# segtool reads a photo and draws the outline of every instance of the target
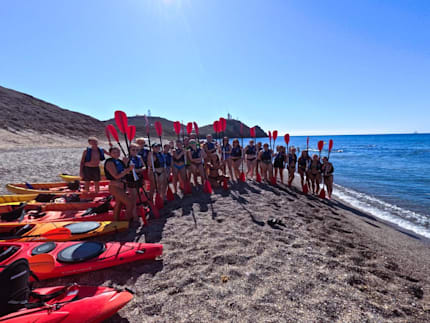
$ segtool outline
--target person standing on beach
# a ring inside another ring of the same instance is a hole
[[[286,159],[287,157],[285,151],[285,147],[281,146],[277,146],[277,154],[275,155],[273,167],[274,167],[274,174],[275,180],[279,171],[279,173],[282,185],[284,182],[283,178],[283,174],[285,166]]]
[[[165,196],[167,189],[167,180],[165,168],[165,164],[164,155],[161,151],[161,144],[152,144],[152,151],[149,152],[148,157],[148,162],[151,167],[148,175],[151,182],[150,196],[153,197],[155,188],[157,184],[157,190],[163,200],[165,200]]]
[[[296,151],[295,147],[291,147],[290,151],[288,155],[287,167],[288,171],[288,186],[291,187],[293,180],[294,180],[296,167],[297,159]]]
[[[177,184],[179,180],[180,188],[184,189],[186,181],[188,181],[187,175],[185,167],[186,167],[185,162],[185,156],[186,152],[180,140],[176,140],[176,148],[173,152],[172,161],[173,159],[173,166],[172,170],[173,174],[173,193],[176,194],[177,192]]]
[[[127,191],[131,199],[135,201],[133,209],[133,215],[136,220],[137,218],[136,208],[136,204],[138,197],[138,190],[142,185],[143,181],[142,180],[142,175],[144,171],[144,163],[142,157],[138,153],[140,149],[139,145],[132,143],[130,146],[130,158],[124,157],[123,162],[128,168],[132,163],[134,166],[134,171],[138,177],[137,182],[132,173],[127,174],[125,177],[127,184]]]
[[[233,141],[233,145],[231,150],[231,154],[230,154],[232,162],[232,166],[236,181],[239,181],[240,175],[240,167],[242,159],[242,148],[239,143],[239,139],[234,139]],[[233,176],[231,176],[231,177],[233,181]]]
[[[269,150],[269,146],[266,142],[263,146],[263,150],[259,152],[259,159],[261,162],[261,172],[263,176],[263,178],[267,183],[273,176],[273,168],[272,164],[273,152],[270,148]]]
[[[320,187],[319,187],[321,180],[321,169],[322,165],[318,157],[318,155],[314,154],[312,159],[309,165],[309,169],[308,171],[310,179],[312,186],[312,190],[313,194],[318,194],[319,192]]]
[[[254,140],[250,140],[248,145],[244,148],[246,160],[247,174],[246,174],[248,178],[252,180],[253,178],[257,163],[257,148],[254,144]]]
[[[124,162],[119,159],[121,153],[118,147],[112,147],[109,152],[111,157],[105,161],[104,166],[105,174],[107,179],[110,180],[109,185],[109,191],[115,199],[114,215],[114,219],[118,222],[121,209],[124,204],[126,208],[126,216],[128,220],[133,219],[133,212],[136,206],[136,200],[132,197],[126,194],[126,186],[127,182],[125,176],[131,173],[135,166],[131,163],[129,167],[125,166]]]
[[[301,185],[303,191],[303,189],[304,185],[307,180],[307,176],[308,158],[309,160],[308,152],[305,150],[303,150],[298,160],[298,172],[300,176],[301,180]]]
[[[205,177],[205,171],[203,165],[204,156],[203,155],[204,151],[201,149],[197,147],[197,144],[195,140],[190,140],[190,149],[188,152],[188,160],[190,161],[191,165],[191,172],[193,175],[194,181],[194,185],[196,186],[198,185],[198,181],[197,179],[199,175],[201,178],[201,183],[203,184]]]
[[[95,193],[99,193],[99,182],[101,178],[100,171],[100,162],[105,160],[105,154],[109,155],[109,152],[99,147],[98,146],[98,139],[95,137],[89,137],[88,140],[89,145],[83,153],[80,164],[80,176],[84,182],[84,192],[89,192],[91,181],[94,183]]]
[[[334,178],[333,177],[334,169],[333,165],[329,161],[327,157],[323,157],[323,164],[321,170],[324,177],[324,183],[327,187],[327,191],[328,199],[331,199],[332,194],[333,190],[333,182]]]
[[[206,159],[209,163],[210,162],[212,153],[213,154],[216,153],[216,142],[214,142],[211,134],[208,134],[206,137],[206,142],[203,147],[204,150],[207,157]]]
[[[233,178],[233,174],[231,156],[231,150],[232,146],[229,143],[229,138],[224,136],[222,146],[220,147],[221,151],[220,150],[221,155],[222,165],[222,170],[224,175],[227,176],[227,168],[229,171],[230,177]]]

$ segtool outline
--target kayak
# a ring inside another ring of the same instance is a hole
[[[66,182],[71,182],[80,181],[83,179],[79,176],[75,175],[70,175],[66,173],[62,173],[64,174],[60,174],[59,176],[62,180]],[[102,165],[100,165],[100,169],[101,179],[104,180],[105,180],[104,166]]]
[[[124,231],[128,229],[129,222],[125,221],[110,221],[78,222],[69,221],[65,222],[35,223],[21,223],[17,222],[9,223],[0,223],[0,242],[11,241],[50,241],[49,236],[45,237],[41,236],[41,235],[57,228],[68,228],[71,232],[71,236],[66,239],[54,239],[58,241],[80,240],[82,239]]]
[[[13,211],[5,213],[0,213],[0,223],[18,222],[31,223],[45,223],[50,222],[79,221],[126,221],[125,210],[121,210],[118,220],[114,218],[114,214],[112,210],[104,210],[104,205],[103,204],[98,207],[103,207],[99,212],[96,207],[85,210],[48,211],[36,210],[30,210],[26,211],[25,209],[18,208]],[[105,207],[109,209],[109,206]]]
[[[8,265],[20,258],[29,258],[36,255],[47,253],[53,256],[55,263],[54,269],[50,272],[46,273],[37,273],[37,278],[41,280],[71,275],[98,270],[137,261],[154,259],[162,254],[163,245],[159,244],[140,243],[128,242],[109,242],[105,243],[94,241],[84,241],[80,242],[8,242],[0,243],[0,266]]]
[[[3,213],[11,212],[19,208],[23,208],[25,210],[53,211],[81,210],[86,210],[90,208],[95,208],[100,206],[104,204],[107,200],[112,198],[110,196],[104,197],[100,196],[92,199],[80,199],[76,202],[68,202],[63,198],[57,198],[50,202],[39,202],[35,200],[24,202],[13,202],[0,204],[0,218]],[[109,208],[114,208],[114,202],[110,202]]]
[[[0,195],[0,205],[11,203],[17,203],[24,202],[32,200],[35,200],[38,194],[27,194],[17,195],[13,194],[15,195]]]
[[[50,183],[16,183],[6,184],[6,188],[11,192],[15,194],[55,194],[62,195],[68,193],[83,194],[87,194],[82,191],[83,185],[76,182],[77,188],[73,187],[75,183],[55,182]],[[107,192],[108,190],[109,181],[100,181],[100,192]]]
[[[126,291],[120,291],[106,287],[96,287],[88,286],[72,285],[70,286],[59,286],[35,289],[31,292],[41,295],[55,295],[55,297],[42,303],[39,298],[30,297],[29,304],[36,304],[34,308],[24,308],[4,316],[0,317],[0,322],[17,323],[51,323],[68,322],[91,323],[96,323],[105,321],[116,313],[132,299],[132,294]]]

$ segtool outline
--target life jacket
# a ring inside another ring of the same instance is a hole
[[[164,165],[165,161],[163,153],[159,152],[155,154],[154,163],[154,168],[164,168]]]
[[[215,149],[215,144],[212,142],[207,142],[207,150],[210,151]]]
[[[180,163],[185,161],[185,154],[183,154],[180,158],[176,158],[173,156],[172,158],[174,162],[179,163]],[[182,149],[176,149],[175,153],[177,154],[175,155],[178,155],[182,153]]]
[[[106,167],[109,162],[113,162],[116,168],[117,173],[119,174],[124,171],[126,167],[124,163],[120,160],[112,158],[110,158],[106,160],[104,164],[104,168],[106,179],[111,180],[116,180],[110,173]]]
[[[288,163],[291,165],[295,165],[297,161],[297,156],[294,154],[290,154],[292,153],[288,154]]]
[[[253,146],[248,145],[246,150],[246,154],[251,155],[256,155],[256,147],[255,145]]]
[[[231,145],[229,144],[222,146],[222,150],[225,152],[226,152],[230,151],[231,147]]]
[[[242,154],[241,147],[239,146],[235,147],[233,147],[231,151],[231,156],[236,157],[241,157]]]
[[[275,161],[279,162],[283,162],[285,159],[285,155],[282,153],[277,153],[275,157]]]
[[[92,149],[91,147],[87,147],[85,158],[85,162],[90,162],[91,159]],[[100,156],[100,161],[106,160],[105,159],[105,158],[103,149],[102,149],[98,147],[99,152]]]
[[[147,162],[149,150],[149,149],[145,148],[141,149],[138,153],[142,158],[143,162],[144,162],[146,166],[147,164]]]
[[[165,166],[167,167],[171,167],[172,161],[172,157],[170,153],[164,153],[163,156],[164,154]]]
[[[191,147],[190,151],[191,149],[191,155],[193,159],[197,159],[201,157],[201,150],[202,149],[198,148],[195,150],[194,151]]]
[[[263,150],[261,157],[261,160],[266,161],[271,161],[272,156],[270,155],[272,155],[272,151],[270,149],[266,151]]]
[[[140,155],[136,155],[138,156],[131,157],[131,163],[132,161],[135,166],[135,169],[139,169],[143,168],[144,165],[143,164],[142,157],[141,159]]]

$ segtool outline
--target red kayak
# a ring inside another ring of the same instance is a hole
[[[95,323],[104,321],[116,313],[132,299],[132,294],[124,291],[118,291],[114,289],[105,287],[93,287],[87,286],[73,285],[68,287],[62,286],[35,289],[32,292],[42,296],[47,295],[57,295],[43,304],[38,298],[30,297],[29,304],[36,304],[34,308],[24,308],[10,314],[0,317],[0,322],[17,323],[55,323],[63,322]]]
[[[106,268],[141,260],[151,260],[162,254],[163,245],[159,244],[136,243],[130,242],[110,242],[104,243],[95,241],[73,242],[8,242],[0,243],[0,266],[8,265],[21,258],[27,259],[33,256],[47,253],[53,256],[55,260],[55,267],[51,272],[45,273],[38,273],[37,277],[41,280],[77,274]]]

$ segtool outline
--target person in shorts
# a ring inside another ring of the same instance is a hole
[[[89,192],[91,182],[95,183],[94,184],[94,189],[95,193],[99,193],[99,182],[101,178],[99,165],[101,161],[105,160],[105,154],[109,155],[109,152],[108,152],[102,148],[98,147],[98,141],[96,137],[89,137],[88,142],[89,146],[83,152],[80,164],[80,176],[84,182],[84,192]]]

